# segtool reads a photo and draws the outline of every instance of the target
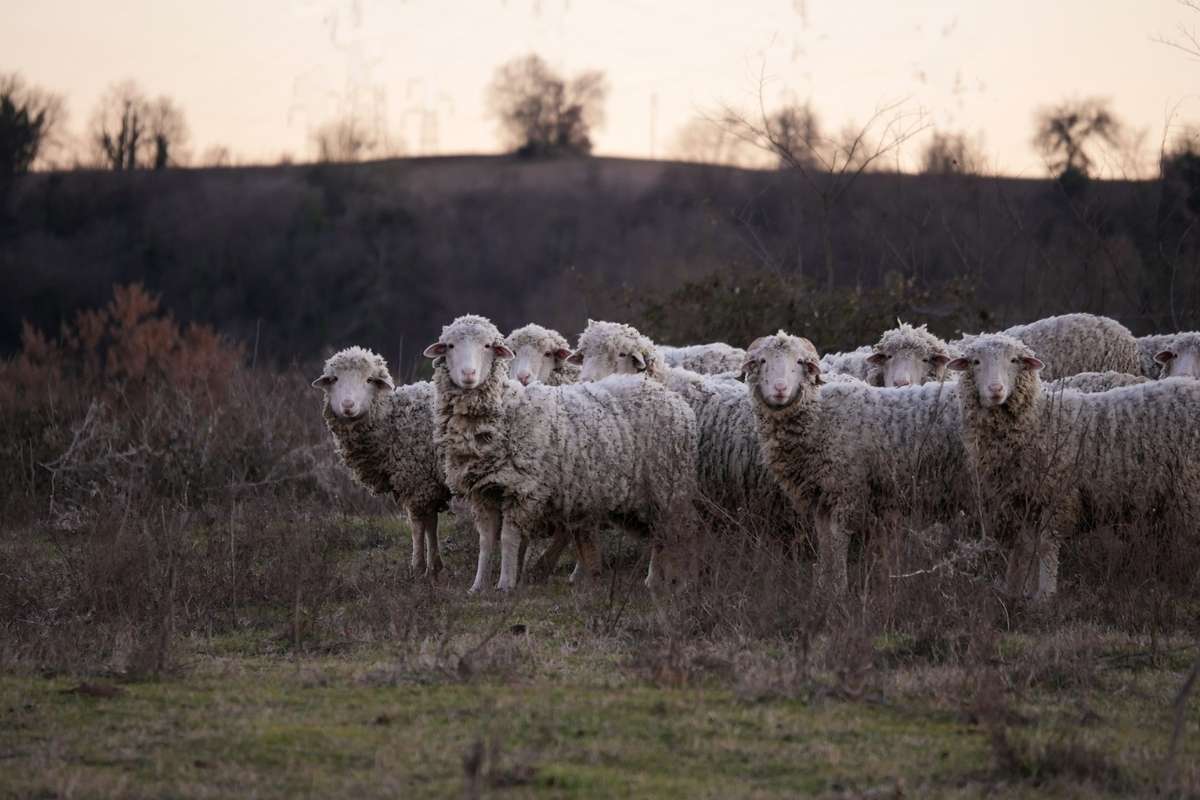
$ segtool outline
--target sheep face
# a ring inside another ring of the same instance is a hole
[[[655,375],[661,363],[656,349],[650,340],[632,327],[621,323],[589,321],[587,327],[579,339],[578,347],[568,360],[581,367],[580,382],[596,381],[614,374],[637,374],[651,372]]]
[[[777,408],[785,407],[793,403],[804,390],[821,385],[819,358],[815,349],[808,340],[781,333],[758,339],[748,349],[742,372],[751,391],[756,393],[766,405]]]
[[[964,348],[964,356],[953,360],[947,365],[950,369],[966,373],[969,377],[969,383],[973,382],[978,393],[980,405],[985,408],[997,408],[1003,406],[1012,395],[1021,372],[1041,370],[1044,365],[1025,344],[1011,337],[1004,335],[978,336]]]
[[[882,386],[887,387],[902,387],[912,385],[921,385],[928,381],[939,381],[944,374],[944,368],[950,359],[942,353],[930,353],[919,349],[905,348],[890,353],[877,351],[867,358],[868,362],[879,368],[882,374]]]
[[[394,388],[391,377],[382,358],[375,354],[360,348],[352,348],[342,351],[329,359],[321,376],[311,384],[323,390],[330,409],[336,417],[349,421],[361,418],[369,410],[379,392],[390,392]]]
[[[451,382],[463,390],[475,389],[489,378],[496,358],[511,359],[513,354],[490,322],[480,317],[463,317],[444,329],[438,342],[426,348],[423,355],[432,359],[443,358]]]
[[[1200,333],[1193,334],[1181,334],[1172,341],[1170,348],[1161,351],[1154,356],[1154,361],[1161,365],[1161,378],[1178,377],[1185,377],[1195,379],[1200,379]]]
[[[526,343],[512,349],[514,356],[511,373],[514,378],[524,385],[532,383],[545,383],[556,368],[561,367],[563,363],[572,354],[567,348],[548,348],[537,343]]]

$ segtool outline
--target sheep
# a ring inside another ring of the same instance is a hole
[[[581,380],[600,380],[612,374],[643,374],[662,383],[682,397],[696,414],[699,440],[699,464],[698,483],[700,494],[728,514],[749,514],[770,529],[787,532],[793,537],[802,528],[803,522],[766,467],[761,455],[750,399],[742,383],[724,376],[703,375],[681,368],[668,366],[658,360],[662,350],[634,327],[619,323],[590,321],[580,338],[572,360],[581,365]]]
[[[978,336],[964,346],[963,354],[947,366],[961,373],[958,393],[962,417],[962,438],[985,495],[983,506],[992,512],[994,526],[1013,538],[1006,581],[1009,593],[1040,598],[1054,594],[1057,584],[1057,554],[1062,537],[1072,535],[1087,521],[1096,524],[1150,516],[1159,523],[1175,520],[1183,530],[1194,530],[1200,519],[1196,506],[1200,481],[1200,383],[1178,377],[1090,394],[1071,391],[1049,392],[1039,379],[1044,364],[1028,344],[1004,334]]]
[[[456,318],[424,352],[434,360],[435,424],[448,486],[471,504],[481,541],[473,593],[484,589],[496,540],[501,546],[500,591],[516,588],[521,544],[529,537],[545,536],[564,528],[578,530],[608,521],[646,535],[652,540],[648,586],[655,589],[661,577],[661,559],[671,533],[691,531],[689,513],[694,493],[697,457],[696,420],[687,403],[656,382],[637,376],[616,376],[594,383],[558,386],[522,385],[508,379],[508,362],[514,356],[493,324],[484,317],[470,315]]]
[[[1052,391],[1072,390],[1087,393],[1102,392],[1121,387],[1141,384],[1151,380],[1143,376],[1111,371],[1105,372],[1086,372],[1048,382],[1045,386]]]
[[[566,361],[571,353],[569,343],[559,332],[534,324],[530,324],[512,331],[504,342],[514,354],[510,375],[524,385],[534,382],[553,386],[576,383],[578,379],[578,368]]]
[[[1200,379],[1200,332],[1184,332],[1172,334],[1145,336],[1137,339],[1140,373],[1148,378],[1184,377]]]
[[[323,417],[334,440],[336,452],[360,484],[375,494],[389,494],[406,510],[410,521],[412,540],[411,570],[435,577],[443,568],[437,537],[438,513],[448,507],[450,496],[434,441],[434,385],[427,381],[395,388],[384,358],[362,347],[349,347],[328,358],[321,375],[311,384],[323,391]]]
[[[920,385],[930,381],[938,382],[946,379],[945,366],[955,354],[944,340],[929,332],[926,325],[915,327],[907,323],[900,322],[897,327],[884,333],[866,358],[866,375],[864,379],[870,385],[884,387],[901,387],[909,385]]]
[[[1111,318],[1083,313],[1074,313],[1045,318],[1032,323],[1010,327],[999,333],[1022,341],[1039,354],[1044,364],[1042,379],[1051,380],[1087,372],[1113,371],[1134,374],[1140,373],[1137,341],[1126,327]],[[952,345],[960,349],[975,337],[967,336]]]
[[[659,346],[658,350],[668,366],[682,368],[699,374],[717,374],[739,370],[745,355],[745,351],[727,344],[718,342],[713,343],[680,347]]]
[[[897,388],[878,388],[855,382],[824,384],[817,352],[809,340],[782,332],[756,340],[748,349],[745,373],[760,442],[769,469],[799,512],[813,517],[818,545],[818,584],[838,596],[847,588],[847,550],[851,531],[862,528],[874,517],[892,517],[902,510],[900,500],[906,496],[919,497],[937,513],[950,514],[952,492],[958,491],[965,456],[958,435],[960,416],[955,384],[942,382]]]
[[[820,370],[823,375],[845,374],[866,382],[871,372],[871,367],[867,359],[873,354],[874,350],[872,346],[862,346],[853,351],[845,352],[828,353],[820,358]]]

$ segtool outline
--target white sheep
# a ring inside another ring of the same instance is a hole
[[[1173,378],[1091,394],[1072,391],[1047,392],[1038,375],[1044,364],[1029,345],[1005,334],[979,336],[964,345],[963,355],[948,366],[961,372],[958,394],[962,412],[962,438],[985,495],[983,505],[1002,534],[1013,537],[1007,580],[1010,593],[1037,596],[1053,594],[1057,584],[1057,555],[1061,539],[1074,533],[1087,521],[1100,524],[1139,520],[1192,532],[1200,521],[1196,506],[1200,486],[1200,382]]]
[[[534,324],[530,324],[512,331],[505,341],[514,356],[510,371],[511,376],[524,385],[539,383],[554,386],[578,382],[578,367],[567,362],[571,352],[569,343],[559,332]]]
[[[1047,382],[1046,387],[1051,391],[1070,390],[1089,393],[1102,392],[1117,388],[1145,383],[1151,380],[1143,376],[1111,371],[1105,372],[1086,372]]]
[[[897,327],[884,333],[866,358],[867,370],[865,382],[873,386],[888,387],[900,387],[946,380],[945,366],[956,353],[945,341],[928,331],[926,324],[916,327],[900,321]]]
[[[659,346],[659,351],[666,365],[680,368],[702,374],[713,374],[733,372],[739,370],[745,355],[745,351],[724,343],[713,343],[681,347]]]
[[[589,321],[588,326],[580,336],[573,360],[582,365],[581,380],[599,380],[613,374],[643,374],[664,384],[683,398],[696,414],[699,439],[699,493],[727,514],[751,519],[757,528],[794,537],[803,527],[804,520],[797,513],[767,468],[762,458],[750,398],[741,382],[727,376],[703,375],[682,368],[667,366],[660,361],[661,349],[634,327],[622,323]]]
[[[500,590],[512,590],[517,582],[521,544],[528,538],[547,536],[563,529],[586,530],[610,522],[647,536],[652,540],[648,586],[659,583],[662,553],[671,540],[695,531],[689,514],[695,494],[696,454],[696,417],[684,401],[656,382],[639,377],[617,376],[595,383],[562,386],[522,385],[508,379],[508,362],[513,355],[494,325],[484,317],[463,315],[444,328],[438,341],[425,349],[425,356],[435,359],[436,425],[448,486],[471,503],[480,537],[478,568],[471,592],[484,589],[495,541],[501,544]]]
[[[1200,379],[1200,332],[1183,332],[1171,334],[1145,336],[1137,339],[1139,362],[1141,374],[1151,379],[1171,377],[1184,377]]]
[[[949,515],[955,493],[961,490],[963,454],[958,434],[960,423],[955,383],[934,383],[898,388],[877,388],[853,381],[824,384],[817,352],[808,340],[782,332],[758,339],[749,347],[745,366],[747,390],[752,399],[759,437],[767,465],[798,511],[813,515],[818,545],[818,583],[834,593],[844,593],[847,583],[846,557],[851,534],[867,529],[876,518],[893,518],[905,510],[905,500],[920,498],[922,505]]]
[[[434,442],[434,385],[427,381],[395,388],[384,358],[362,347],[350,347],[331,356],[313,385],[323,390],[323,415],[335,444],[336,452],[360,484],[375,494],[389,494],[406,510],[410,521],[412,541],[411,568],[435,577],[442,569],[437,532],[439,512],[447,508],[450,497]]]
[[[853,351],[828,353],[821,357],[819,364],[821,373],[825,375],[848,375],[866,383],[872,371],[872,365],[867,361],[875,350],[870,346],[862,346]]]
[[[1049,380],[1081,373],[1111,371],[1135,374],[1140,373],[1137,341],[1126,327],[1111,318],[1083,313],[1074,313],[1045,318],[1032,323],[1014,326],[1000,332],[1023,342],[1039,354],[1040,360],[1045,364],[1043,378]],[[951,345],[960,349],[975,337],[967,336]]]

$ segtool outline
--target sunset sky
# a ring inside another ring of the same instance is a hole
[[[32,83],[66,95],[70,129],[80,133],[107,84],[133,77],[151,94],[173,96],[186,112],[195,155],[215,145],[228,146],[240,160],[275,161],[284,153],[308,159],[312,128],[351,109],[380,121],[397,147],[411,154],[497,151],[494,122],[486,117],[485,89],[497,64],[534,50],[568,73],[590,68],[605,70],[611,86],[606,125],[595,138],[597,154],[669,157],[678,131],[690,118],[724,105],[755,104],[761,73],[768,105],[810,98],[827,130],[866,120],[877,106],[901,101],[935,128],[980,137],[992,168],[1010,174],[1041,175],[1045,166],[1030,144],[1035,109],[1071,97],[1105,96],[1122,119],[1146,135],[1144,153],[1152,159],[1169,113],[1177,107],[1176,123],[1200,122],[1200,63],[1153,39],[1178,37],[1178,25],[1200,28],[1200,15],[1172,0],[1056,0],[1052,2],[875,2],[836,0],[758,0],[733,3],[690,0],[212,0],[199,2],[0,0],[0,71],[16,70]],[[905,151],[906,164],[916,157],[916,144]]]

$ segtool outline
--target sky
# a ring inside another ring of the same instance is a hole
[[[17,70],[30,82],[66,96],[69,128],[81,133],[107,85],[132,77],[151,95],[170,95],[184,108],[197,158],[214,145],[228,147],[240,161],[275,162],[285,153],[298,161],[313,156],[312,131],[322,123],[352,111],[385,132],[393,150],[416,155],[499,151],[495,122],[487,116],[485,93],[497,65],[534,51],[568,75],[587,69],[603,69],[611,86],[605,125],[594,137],[596,154],[638,157],[670,157],[683,124],[726,105],[757,108],[760,92],[767,106],[809,100],[828,131],[866,122],[878,107],[896,105],[931,131],[961,132],[980,143],[990,169],[1012,175],[1043,175],[1046,164],[1030,143],[1036,109],[1068,99],[1100,96],[1131,129],[1145,136],[1143,153],[1151,164],[1166,124],[1200,123],[1200,62],[1155,39],[1179,39],[1179,25],[1200,29],[1200,14],[1173,0],[969,0],[965,2],[845,0],[425,0],[108,0],[104,2],[0,0],[0,72]],[[920,142],[913,142],[901,153],[901,166],[914,164]]]

